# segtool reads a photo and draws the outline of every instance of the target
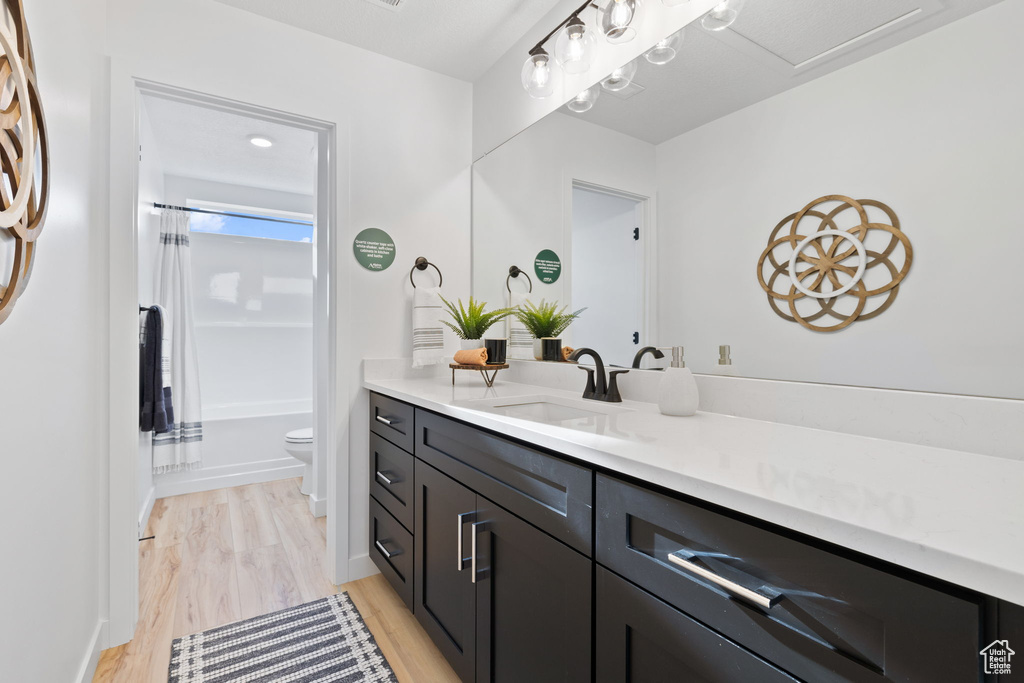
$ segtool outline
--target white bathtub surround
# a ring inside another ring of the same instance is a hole
[[[168,313],[164,321],[170,330],[170,383],[174,422],[168,432],[153,435],[153,473],[160,474],[192,470],[202,466],[203,447],[202,413],[194,321],[189,236],[190,214],[184,211],[163,208],[161,218],[157,289],[158,304]]]
[[[487,429],[576,458],[595,466],[637,478],[1002,599],[1024,605],[1024,523],[1019,518],[1020,491],[1024,489],[1024,461],[705,412],[686,419],[661,415],[654,404],[626,401],[621,405],[626,411],[596,417],[569,427],[539,423],[472,409],[464,401],[544,394],[578,399],[582,373],[570,367],[577,375],[573,391],[502,382],[487,390],[481,380],[454,385],[442,378],[366,380],[363,387]],[[659,373],[629,373],[652,376],[656,385]]]
[[[279,406],[259,405],[260,411],[249,410],[250,406],[240,405],[208,409],[204,413],[205,466],[198,470],[164,474],[155,476],[155,498],[302,476],[304,466],[286,452],[284,437],[290,431],[310,427],[313,423],[310,401],[306,400],[302,412],[292,411],[293,405],[287,402]]]

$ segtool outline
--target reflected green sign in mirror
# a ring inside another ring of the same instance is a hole
[[[376,228],[368,228],[361,231],[354,240],[353,249],[355,257],[359,264],[368,270],[379,271],[386,270],[395,260],[395,243],[387,232]]]
[[[553,250],[545,249],[538,253],[535,260],[535,272],[540,281],[546,284],[551,284],[558,280],[561,270],[561,263],[557,254]]]

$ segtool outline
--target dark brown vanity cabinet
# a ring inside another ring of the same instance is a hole
[[[416,464],[416,569],[415,573],[416,617],[463,680],[520,682],[590,681],[591,625],[591,561],[587,558],[419,460]]]
[[[394,400],[374,395],[371,416],[371,555],[463,681],[641,683],[671,680],[713,683],[813,681],[859,683],[985,681],[978,650],[995,638],[1024,638],[1024,609],[937,582],[715,506],[594,470],[567,459]]]

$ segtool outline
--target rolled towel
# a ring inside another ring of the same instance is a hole
[[[488,355],[485,347],[480,349],[464,350],[457,351],[454,356],[454,363],[462,365],[486,365]]]
[[[570,356],[575,350],[573,347],[563,346],[561,350],[562,350],[563,361],[568,361]]]

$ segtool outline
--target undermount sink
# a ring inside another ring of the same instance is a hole
[[[546,395],[527,396],[470,400],[459,402],[462,407],[525,420],[550,424],[561,424],[594,419],[631,410],[620,406],[582,399],[575,399]]]

